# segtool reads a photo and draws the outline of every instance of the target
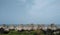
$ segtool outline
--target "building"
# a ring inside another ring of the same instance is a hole
[[[48,29],[55,30],[57,30],[57,26],[54,24],[52,24],[48,26]]]
[[[23,24],[18,24],[20,25],[16,26],[15,30],[18,31],[19,31],[23,30],[23,26],[24,28]]]
[[[8,29],[11,30],[15,30],[15,25],[12,24],[8,26]]]

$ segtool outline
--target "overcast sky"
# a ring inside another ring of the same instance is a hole
[[[19,24],[23,24],[36,23],[34,24],[38,23],[39,25],[39,23],[42,24],[42,23],[45,24],[55,23],[58,24],[60,23],[60,0],[0,0],[0,25],[2,23],[6,23],[6,24],[10,23]]]

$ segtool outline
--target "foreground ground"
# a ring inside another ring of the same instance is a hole
[[[16,31],[11,31],[7,34],[0,34],[1,35],[44,35],[42,31],[41,34],[39,30],[38,32],[36,31],[24,31],[20,32]]]
[[[35,30],[37,31],[11,31],[7,34],[4,34],[0,33],[0,35],[50,35],[48,34],[44,34],[44,32],[40,30]],[[58,33],[58,35],[59,35],[59,34]]]

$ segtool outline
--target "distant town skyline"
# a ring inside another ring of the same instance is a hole
[[[37,24],[35,23],[42,24],[48,24],[52,23],[59,24],[60,22],[60,0],[0,0],[0,24],[3,24],[1,23],[6,24],[13,24],[11,23],[16,24],[21,24],[19,23],[24,24],[28,24],[32,23]]]

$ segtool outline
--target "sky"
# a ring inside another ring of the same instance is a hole
[[[60,0],[0,0],[0,24],[28,24],[32,23],[37,24],[49,24],[54,23],[59,24],[60,22]]]

